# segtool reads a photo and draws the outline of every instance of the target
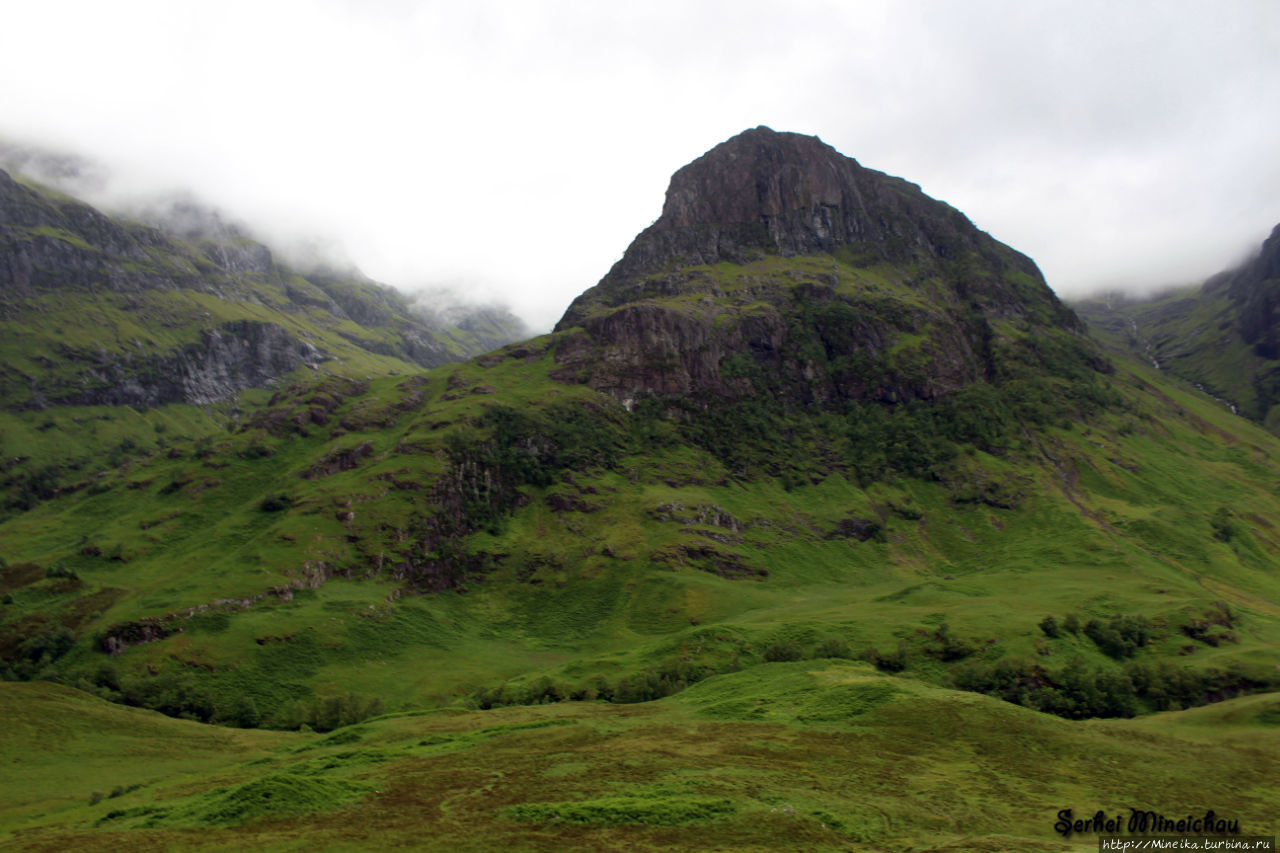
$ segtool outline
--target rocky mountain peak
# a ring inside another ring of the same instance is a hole
[[[770,392],[802,403],[865,399],[893,402],[944,397],[968,385],[1008,374],[1019,363],[1105,369],[1073,312],[1059,302],[1031,260],[979,230],[959,210],[925,195],[916,184],[865,168],[815,137],[758,127],[733,137],[677,171],[671,179],[661,218],[639,235],[601,282],[574,301],[556,328],[569,334],[556,351],[562,377],[583,381],[626,402],[654,394],[730,399]],[[1069,355],[1046,357],[1050,343]]]
[[[762,126],[733,137],[673,174],[658,227],[665,230],[701,225],[756,222],[807,208],[857,205],[853,195],[860,166],[814,136],[777,132]]]
[[[769,255],[788,257],[841,251],[855,266],[870,266],[881,263],[954,262],[976,256],[987,266],[1010,266],[1039,281],[1047,298],[1056,304],[1034,263],[976,228],[961,212],[924,194],[918,185],[865,167],[815,137],[757,127],[727,140],[677,171],[671,179],[661,217],[635,239],[624,255],[597,286],[574,302],[557,328],[580,325],[594,303],[616,304],[631,298],[638,283],[658,273],[726,261],[743,265]],[[1062,322],[1080,327],[1069,311],[1060,311]]]

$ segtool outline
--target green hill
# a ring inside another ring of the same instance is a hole
[[[1094,850],[1093,834],[1064,840],[1052,830],[1058,810],[1149,808],[1171,816],[1212,808],[1251,834],[1274,834],[1276,752],[1271,748],[1280,630],[1278,439],[1120,354],[1108,360],[1031,264],[907,182],[865,169],[815,139],[758,128],[734,138],[675,174],[662,216],[550,334],[431,371],[305,375],[241,405],[229,425],[123,458],[84,488],[38,501],[0,524],[0,642],[11,703],[76,702],[75,720],[115,711],[84,694],[202,722],[305,732],[262,735],[200,784],[166,770],[115,803],[87,801],[113,789],[96,770],[68,790],[86,801],[3,811],[11,843],[38,848],[154,846],[364,849],[404,844],[443,848],[770,849],[801,843],[816,849]],[[147,716],[139,731],[224,732]],[[71,767],[91,745],[73,741],[50,762]]]

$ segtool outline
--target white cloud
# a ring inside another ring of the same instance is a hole
[[[339,240],[365,272],[402,287],[447,285],[499,295],[537,326],[550,327],[572,297],[595,282],[658,212],[669,173],[720,141],[755,124],[816,134],[865,165],[904,176],[968,213],[978,225],[1036,258],[1060,293],[1103,284],[1195,280],[1225,264],[1280,220],[1280,127],[1272,105],[1280,100],[1280,8],[1268,0],[1217,3],[943,2],[644,3],[630,6],[577,2],[475,3],[236,0],[204,5],[122,0],[110,4],[47,0],[8,10],[0,70],[0,133],[77,150],[105,161],[128,187],[184,186],[271,232]]]

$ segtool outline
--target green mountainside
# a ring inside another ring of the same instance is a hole
[[[272,390],[240,395],[237,415],[199,433],[120,451],[104,475],[73,491],[36,497],[0,523],[0,646],[5,760],[23,771],[0,799],[0,835],[13,849],[380,849],[400,845],[427,849],[1096,850],[1096,833],[1056,834],[1058,811],[1151,809],[1178,819],[1212,809],[1250,834],[1275,834],[1280,760],[1279,446],[1276,437],[1122,353],[1107,358],[1030,262],[907,182],[865,169],[814,138],[755,128],[719,146],[674,175],[663,214],[549,334],[434,370],[306,368]],[[42,440],[76,435],[55,406]]]
[[[35,499],[84,485],[106,457],[113,467],[136,449],[161,449],[176,437],[196,438],[221,430],[226,419],[236,415],[242,394],[303,376],[409,374],[485,352],[525,335],[522,323],[502,310],[476,308],[445,323],[395,291],[350,272],[294,270],[276,260],[270,250],[212,212],[187,201],[155,212],[153,225],[108,216],[55,190],[0,172],[0,494],[7,492],[0,509],[26,508]]]
[[[1280,226],[1276,227],[1257,255],[1239,267],[1213,277],[1200,286],[1142,300],[1103,296],[1081,301],[1076,307],[1096,335],[1112,348],[1127,351],[1215,397],[1234,412],[1265,425],[1272,433],[1280,432],[1280,312]]]

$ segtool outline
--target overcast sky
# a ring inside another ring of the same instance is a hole
[[[550,327],[575,295],[595,283],[660,211],[670,173],[725,139],[756,124],[816,135],[866,166],[901,176],[964,211],[979,227],[1033,257],[1061,296],[1114,285],[1147,287],[1198,280],[1240,259],[1280,221],[1280,10],[1277,0],[963,0],[728,2],[415,2],[411,0],[226,0],[200,4],[159,0],[4,2],[0,46],[0,137],[75,151],[107,165],[115,192],[186,188],[276,237],[310,236],[336,245],[367,274],[401,288],[452,286],[472,297],[503,299],[539,330]]]

